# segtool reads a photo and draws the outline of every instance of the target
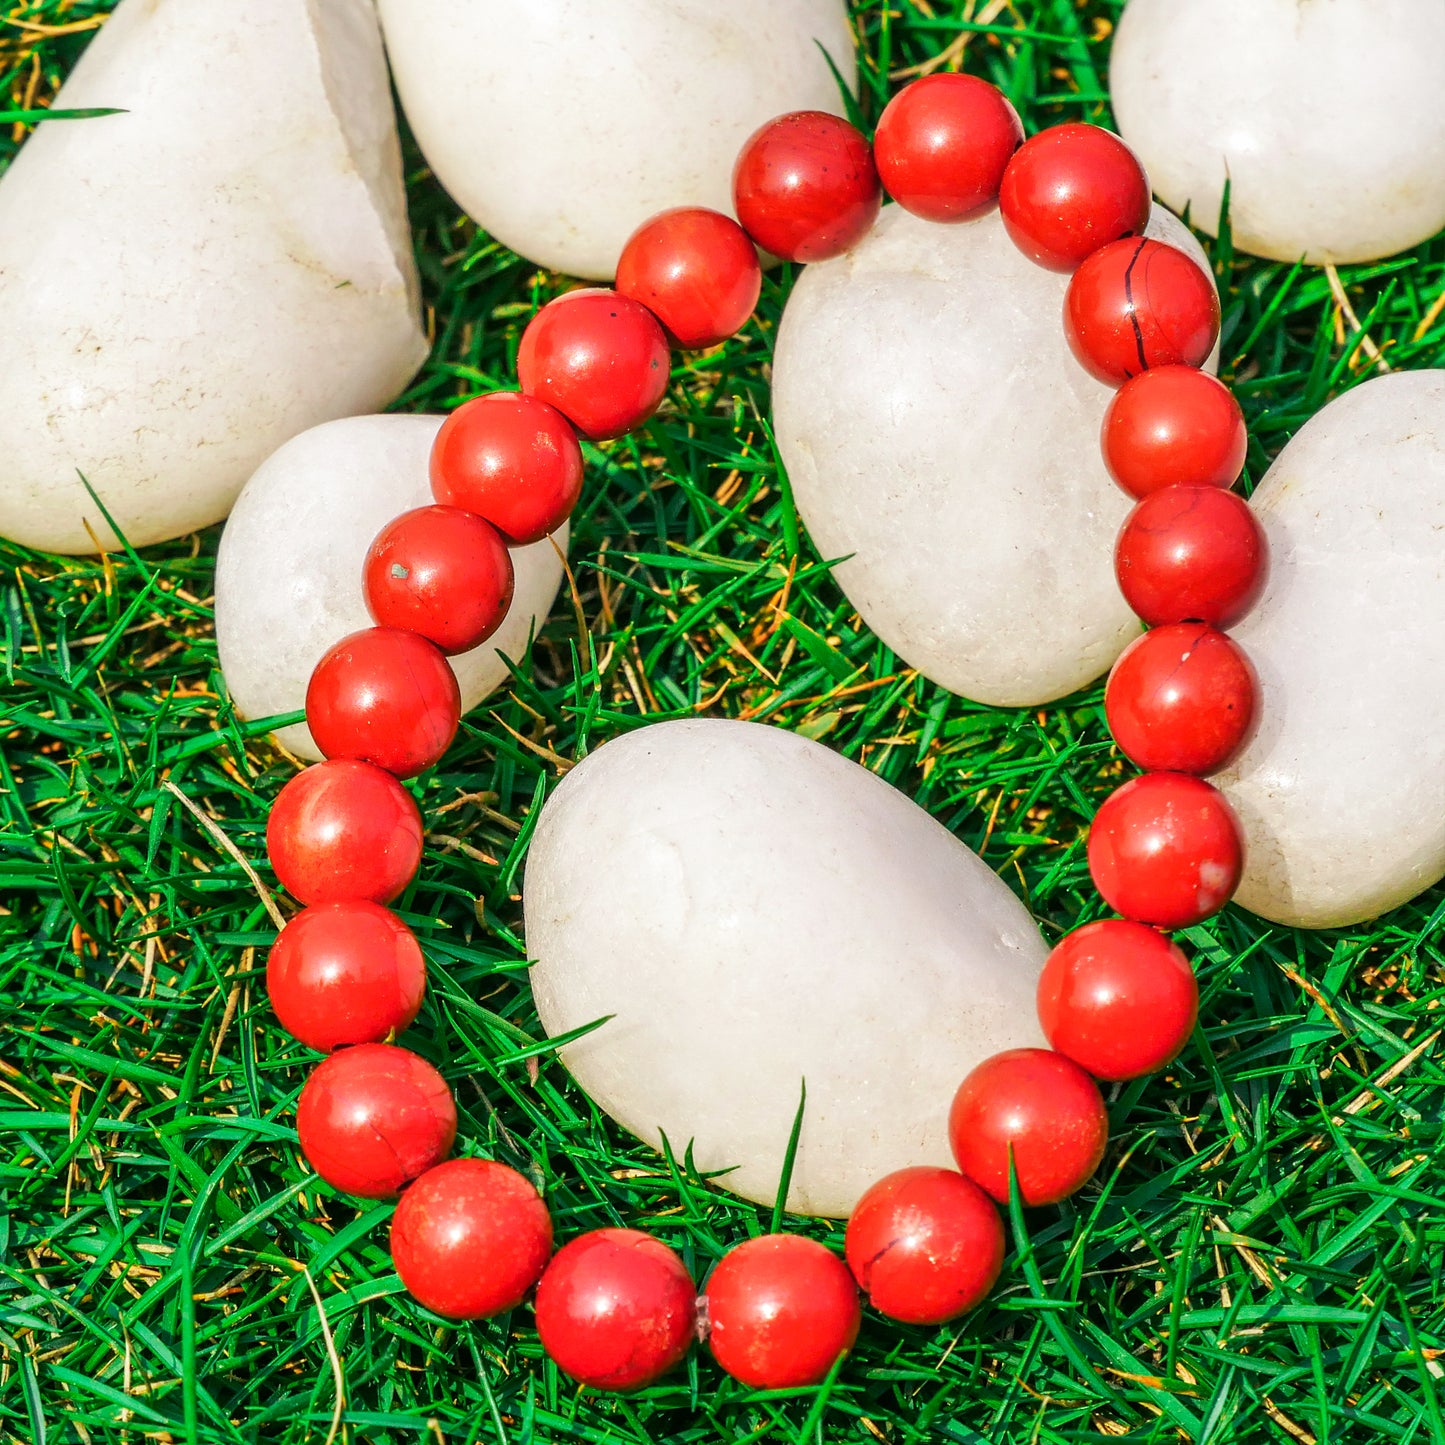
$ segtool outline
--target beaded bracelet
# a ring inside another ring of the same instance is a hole
[[[271,809],[266,845],[279,882],[305,906],[281,932],[267,964],[268,991],[279,1019],[301,1042],[326,1054],[300,1093],[296,1124],[305,1158],[334,1188],[369,1199],[398,1195],[391,1253],[402,1282],[423,1305],[450,1319],[478,1319],[517,1307],[533,1289],[541,1344],[561,1369],[585,1385],[626,1392],[658,1379],[704,1337],[722,1368],[750,1387],[779,1388],[821,1382],[852,1346],[861,1322],[859,1287],[882,1314],[911,1324],[942,1324],[973,1308],[996,1283],[1006,1248],[999,1204],[1050,1205],[1082,1187],[1103,1160],[1109,1125],[1099,1085],[1155,1072],[1181,1051],[1195,1024],[1199,995],[1189,962],[1163,931],[1202,922],[1231,898],[1243,867],[1240,828],[1224,798],[1203,778],[1237,753],[1254,721],[1256,684],[1248,659],[1224,631],[1258,596],[1266,563],[1263,533],[1233,486],[1246,458],[1245,421],[1232,395],[1202,368],[1219,337],[1220,307],[1209,278],[1182,252],[1142,236],[1152,202],[1143,169],[1119,138],[1093,125],[1063,124],[1025,140],[1016,112],[996,87],[966,75],[934,75],[910,84],[883,111],[873,145],[847,121],[815,111],[769,121],[746,142],[733,176],[737,220],[699,207],[667,211],[643,224],[623,250],[614,287],[577,290],[547,304],[527,326],[517,359],[520,391],[473,398],[443,424],[430,459],[434,504],[396,518],[370,547],[362,582],[375,626],[342,639],[318,663],[307,690],[306,719],[325,759],[286,784]],[[872,227],[885,191],[908,211],[942,223],[966,222],[998,206],[1010,237],[1037,264],[1071,273],[1063,324],[1080,364],[1118,389],[1102,422],[1102,447],[1110,474],[1137,502],[1117,541],[1116,576],[1129,603],[1150,628],[1119,657],[1106,686],[1106,717],[1120,751],[1143,770],[1102,804],[1088,838],[1088,867],[1102,898],[1121,917],[1087,924],[1058,943],[1040,975],[1037,1009],[1050,1049],[1015,1049],[985,1060],[964,1079],[952,1103],[948,1134],[959,1169],[905,1168],[869,1188],[848,1220],[845,1261],[805,1236],[771,1234],[737,1245],[714,1269],[701,1296],[679,1255],[640,1230],[597,1229],[554,1250],[550,1213],[529,1180],[493,1160],[452,1159],[456,1104],[437,1069],[389,1040],[418,1014],[426,966],[413,933],[387,908],[418,872],[424,835],[418,808],[400,783],[441,759],[459,727],[460,693],[445,656],[475,647],[501,626],[514,586],[509,549],[551,535],[574,509],[584,481],[578,434],[600,441],[641,427],[663,400],[671,347],[711,347],[744,325],[760,295],[759,249],[803,263],[842,255]]]

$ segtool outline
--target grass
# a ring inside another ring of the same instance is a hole
[[[1068,1205],[1015,1218],[1015,1246],[993,1298],[960,1326],[928,1332],[867,1318],[855,1358],[822,1390],[765,1396],[726,1381],[708,1360],[630,1400],[579,1392],[542,1360],[528,1315],[453,1329],[409,1302],[388,1265],[385,1204],[359,1207],[322,1186],[298,1158],[291,1119],[310,1056],[269,1022],[261,973],[272,932],[255,889],[216,831],[262,867],[265,808],[294,765],[228,710],[210,627],[215,530],[134,556],[64,561],[1,548],[5,678],[0,730],[0,1439],[24,1442],[254,1441],[475,1442],[1000,1442],[1092,1439],[1440,1442],[1445,1228],[1438,1205],[1442,888],[1354,931],[1300,934],[1232,910],[1189,934],[1205,998],[1198,1040],[1166,1078],[1120,1088],[1112,1102],[1114,1142],[1099,1181]],[[434,988],[408,1043],[444,1067],[461,1101],[463,1147],[523,1165],[543,1181],[562,1234],[617,1221],[646,1226],[679,1247],[700,1275],[726,1247],[770,1221],[612,1128],[539,1044],[519,932],[518,879],[528,820],[565,761],[644,721],[699,712],[759,718],[821,738],[914,796],[1020,891],[1051,936],[1095,911],[1080,842],[1112,761],[1097,688],[1042,711],[995,711],[949,695],[909,672],[853,615],[793,515],[768,434],[767,361],[789,274],[770,277],[756,323],[721,353],[680,363],[667,409],[642,436],[597,451],[572,551],[579,605],[560,605],[516,686],[476,710],[444,764],[418,786],[431,831],[427,862],[402,911],[426,935]],[[902,72],[967,37],[966,66],[1005,85],[1032,129],[1062,118],[1108,119],[1105,60],[1117,0],[857,0],[869,121]],[[1210,246],[1225,297],[1225,361],[1252,423],[1251,476],[1328,397],[1370,371],[1324,273],[1234,257],[1226,241]],[[462,221],[410,150],[408,189],[436,350],[400,407],[439,410],[510,376],[520,329],[536,304],[567,284],[532,269]],[[1445,242],[1341,275],[1355,313],[1395,367],[1438,365],[1445,353]],[[0,29],[13,147],[85,43],[105,0],[29,0]]]

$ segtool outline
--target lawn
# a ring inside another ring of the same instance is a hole
[[[1322,934],[1275,927],[1234,909],[1187,934],[1205,999],[1197,1038],[1168,1076],[1116,1089],[1107,1167],[1071,1204],[1016,1216],[1005,1274],[991,1299],[960,1325],[929,1332],[867,1317],[856,1354],[824,1389],[759,1396],[724,1378],[704,1355],[661,1385],[626,1400],[579,1391],[542,1359],[528,1311],[477,1327],[448,1328],[402,1293],[385,1248],[389,1204],[358,1206],[321,1184],[298,1157],[292,1114],[312,1056],[271,1022],[262,973],[273,929],[247,865],[267,875],[262,834],[269,802],[297,765],[229,710],[211,628],[216,529],[138,554],[60,561],[0,544],[5,677],[0,732],[0,1438],[22,1442],[623,1442],[1009,1442],[1093,1439],[1326,1442],[1445,1441],[1445,1221],[1438,1207],[1442,888],[1366,927]],[[1118,771],[1096,688],[1034,713],[989,709],[948,694],[911,672],[860,624],[800,527],[769,436],[768,355],[790,275],[770,274],[756,321],[724,350],[679,362],[664,412],[637,437],[595,449],[570,556],[575,580],[514,683],[471,713],[445,762],[417,786],[429,827],[428,859],[400,911],[425,937],[432,994],[407,1043],[443,1067],[459,1096],[462,1148],[516,1163],[543,1184],[561,1236],[613,1222],[647,1227],[679,1248],[700,1277],[726,1248],[770,1220],[613,1128],[549,1056],[529,996],[518,892],[530,819],[568,764],[616,734],[657,719],[698,714],[755,718],[818,738],[896,784],[967,842],[1025,899],[1051,938],[1097,912],[1081,844],[1091,814]],[[1225,240],[1208,244],[1225,301],[1223,365],[1251,421],[1251,478],[1328,398],[1374,371],[1357,325],[1396,369],[1445,361],[1445,242],[1340,276],[1237,257]],[[1031,130],[1064,118],[1109,122],[1105,64],[1115,0],[858,0],[866,121],[914,68],[946,55],[1005,86]],[[511,379],[518,334],[535,307],[570,284],[520,261],[462,218],[408,146],[408,191],[435,350],[399,408],[438,411]],[[28,0],[0,23],[11,154],[110,4],[95,0]],[[794,1221],[837,1246],[842,1231]]]

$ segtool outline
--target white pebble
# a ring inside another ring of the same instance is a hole
[[[1370,260],[1410,248],[1445,227],[1445,5],[1439,0],[1130,0],[1114,41],[1110,74],[1113,105],[1121,133],[1144,163],[1158,197],[1213,235],[1227,179],[1230,184],[1230,222],[1237,249],[1285,261],[1340,262]]]
[[[995,1050],[1041,1044],[1033,995],[1047,949],[1026,909],[987,866],[917,805],[871,773],[814,742],[761,724],[693,719],[649,725],[607,744],[569,773],[545,806],[528,853],[523,900],[534,996],[544,1026],[553,1037],[606,1018],[601,1027],[562,1049],[562,1057],[588,1096],[636,1136],[693,1156],[700,1170],[731,1169],[717,1182],[757,1203],[773,1203],[803,1083],[808,1097],[788,1204],[796,1211],[842,1217],[876,1178],[908,1164],[950,1164],[945,1122],[963,1075]]]
[[[246,486],[223,532],[217,562],[215,616],[220,661],[229,694],[242,718],[257,719],[302,709],[311,672],[326,650],[348,633],[372,625],[362,591],[362,563],[378,531],[401,513],[433,502],[427,469],[430,450],[442,419],[434,416],[386,415],[344,419],[298,435],[263,464]],[[502,655],[521,661],[533,634],[544,622],[559,586],[563,567],[557,549],[547,539],[513,552],[517,581],[511,608],[500,630],[479,648],[449,659],[460,684],[464,713],[510,676]],[[279,729],[278,740],[304,758],[320,756],[304,722]],[[555,537],[564,554],[568,535],[564,527]]]
[[[0,366],[0,534],[42,550],[82,554],[117,541],[80,481],[83,473],[132,544],[143,547],[224,518],[247,476],[283,441],[319,421],[382,407],[402,389],[425,357],[395,127],[380,36],[369,0],[245,0],[243,23],[233,0],[122,0],[54,100],[56,109],[119,108],[123,115],[42,123],[0,182]]]
[[[1140,628],[1116,587],[1112,563],[1114,539],[1133,503],[1107,476],[1098,437],[1112,391],[1086,374],[1067,346],[1061,319],[1068,278],[1032,264],[1011,244],[996,213],[965,225],[935,225],[888,206],[871,234],[849,255],[806,268],[787,305],[775,350],[773,395],[778,443],[800,513],[821,556],[841,560],[832,574],[865,621],[905,662],[954,692],[998,706],[1035,706],[1071,692],[1102,674]],[[1156,208],[1148,233],[1187,251],[1208,269],[1200,247],[1175,218]]]
[[[452,0],[379,0],[397,89],[413,132],[439,180],[473,219],[508,246],[541,266],[588,278],[611,279],[625,240],[642,221],[671,206],[701,205],[731,213],[731,172],[739,149],[754,129],[780,113],[810,108],[843,114],[840,89],[827,58],[852,85],[857,65],[843,0]]]

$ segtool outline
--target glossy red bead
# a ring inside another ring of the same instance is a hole
[[[1191,967],[1183,952],[1156,929],[1125,920],[1103,920],[1083,926],[1065,937],[1052,951],[1040,978],[1037,997],[1039,1021],[1052,1047],[1097,1078],[1112,1081],[1128,1080],[1160,1070],[1177,1057],[1187,1043],[1198,1016],[1198,987]]]
[[[846,1264],[823,1244],[803,1236],[776,1234],[751,1239],[731,1249],[714,1268],[704,1291],[710,1348],[721,1369],[751,1388],[780,1389],[818,1384],[853,1346],[861,1324],[861,1307],[856,1283]]]
[[[1126,520],[1116,544],[1115,569],[1118,584],[1131,608],[1150,626],[1195,619],[1225,628],[1245,615],[1262,591],[1267,571],[1267,541],[1250,505],[1237,494],[1214,487],[1166,487],[1142,499]]]
[[[1112,793],[1098,811],[1088,837],[1088,861],[1095,886],[1112,909],[1129,919],[1169,929],[1193,926],[1222,909],[1237,889],[1243,865],[1243,840],[1235,815],[1221,794],[1204,780],[1181,773],[1159,772],[1135,778]]]
[[[569,293],[543,306],[524,331],[517,356],[517,370],[522,391],[555,407],[585,435],[594,440],[616,438],[643,425],[658,410],[670,378],[669,347],[661,325],[647,308],[609,288],[586,288]]]
[[[874,1308],[892,1319],[914,1325],[936,1325],[950,1321],[973,1309],[988,1293],[998,1278],[1005,1254],[1005,1233],[996,1204],[976,1183],[956,1171],[920,1165],[898,1171],[878,1181],[859,1199],[847,1226],[846,1255],[852,1273]]]
[[[869,231],[881,208],[882,192],[868,139],[844,119],[821,111],[801,111],[777,117],[761,126],[744,144],[733,173],[734,208],[739,221],[750,237],[767,252],[786,260],[812,263],[845,253]]]
[[[1023,130],[1014,107],[996,87],[970,74],[932,74],[912,82],[892,98],[879,119],[874,139],[874,158],[884,190],[903,208],[931,222],[967,221],[990,210],[997,202],[1005,167],[1023,141]]]
[[[436,502],[470,511],[490,522],[511,544],[533,544],[563,526],[579,501],[583,482],[583,459],[573,426],[560,411],[535,397],[513,392],[494,392],[468,401],[451,413],[438,432],[430,456],[430,480]]]
[[[384,1044],[363,1044],[333,1052],[314,1069],[302,1090],[297,1109],[297,1126],[301,1149],[312,1168],[337,1190],[364,1198],[389,1198],[446,1157],[455,1139],[457,1117],[452,1094],[441,1074],[428,1062],[406,1049]]]
[[[1104,1155],[1108,1134],[1107,1112],[1096,1083],[1075,1062],[1045,1049],[1016,1049],[989,1057],[965,1078],[955,1096],[949,1116],[950,1143],[960,1171],[1001,1204],[1010,1200],[1010,1153],[1022,1201],[1028,1205],[1052,1204],[1074,1193],[1095,1173]]]
[[[318,748],[328,758],[350,758],[369,762],[399,777],[412,777],[438,762],[455,737],[460,717],[460,695],[456,677],[437,646],[416,634],[396,628],[375,627],[350,634],[327,651],[311,675],[306,696],[307,723]]]
[[[1159,627],[1133,642],[1114,664],[1105,692],[1106,715],[1114,740],[1127,757],[1143,770],[1209,774],[1224,766],[1236,754],[1248,736],[1256,714],[1256,678],[1246,655],[1228,636],[1207,624],[1190,622]]]
[[[1098,379],[1116,386],[1154,366],[1203,366],[1219,336],[1220,305],[1207,274],[1184,252],[1154,240],[1136,237],[1110,244],[1091,254],[1075,271],[1067,293],[1064,314],[1066,336],[1077,360]]]
[[[1136,500],[1169,485],[1231,487],[1241,473],[1247,453],[1247,434],[1244,416],[1230,389],[1206,371],[1182,365],[1148,369],[1129,379],[1115,394],[1105,415],[1101,436],[1105,464],[1116,482]]]
[[[422,857],[424,827],[415,801],[394,777],[369,763],[338,759],[311,766],[290,780],[273,802],[266,831],[267,852],[281,886],[306,905],[355,900],[387,903],[399,895],[415,877]]]
[[[1149,218],[1151,206],[1149,186],[1142,167],[1124,142],[1107,130],[1087,124],[1069,123],[1046,129],[1023,143],[1008,163],[1000,187],[999,204],[1004,225],[1017,247],[1034,262],[1058,271],[1072,271],[1101,246],[1142,233]]]
[[[514,568],[506,543],[496,528],[477,514],[454,506],[432,505],[407,512],[386,526],[372,544],[364,563],[363,584],[368,609],[378,626],[413,631],[449,655],[470,651],[495,633],[505,620],[514,590]]]
[[[621,1393],[643,1388],[680,1364],[695,1339],[697,1323],[696,1287],[681,1258],[663,1243],[640,1231],[611,1228],[586,1233],[560,1249],[542,1276],[536,1296],[536,1324],[544,1350],[565,1373],[584,1384]]]
[[[325,1053],[340,1046],[382,1041],[410,1025],[419,1011],[425,992],[426,966],[419,944],[410,929],[395,915],[374,902],[359,900],[320,904],[304,909],[285,926],[268,956],[266,979],[270,1001],[283,1028],[309,1047]]]
[[[663,325],[674,344],[685,349],[709,348],[734,335],[749,319],[760,295],[762,271],[755,247],[738,223],[726,215],[703,207],[683,207],[666,211],[645,222],[627,241],[617,267],[615,290],[648,308]]]
[[[404,1285],[422,1305],[440,1315],[457,1320],[484,1319],[517,1307],[538,1281],[551,1256],[553,1235],[550,1213],[534,1186],[520,1173],[494,1161],[470,1158],[444,1161],[420,1176],[404,1192],[391,1222],[391,1249],[394,1265]]]

